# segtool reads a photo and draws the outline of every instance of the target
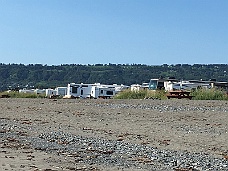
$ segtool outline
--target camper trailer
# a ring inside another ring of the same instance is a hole
[[[170,91],[171,90],[190,90],[200,88],[209,88],[211,87],[209,83],[196,82],[184,81],[180,81],[178,82],[173,82],[168,84],[166,90]]]
[[[130,86],[122,85],[124,84],[116,85],[118,84],[114,84],[112,85],[116,88],[115,89],[116,94],[120,92],[129,88],[130,88]]]
[[[56,95],[63,96],[65,96],[67,93],[67,87],[57,87],[55,89],[56,91]]]
[[[106,85],[98,83],[90,84],[86,84],[80,83],[82,84],[69,83],[67,87],[67,95],[68,97],[81,98],[110,98],[114,96],[118,92],[116,89],[117,85]]]
[[[69,85],[68,83],[67,90],[67,96],[71,96],[75,98],[90,98],[91,96],[91,92],[92,86],[96,85],[94,84],[82,84],[84,83],[78,84],[74,83],[70,83]]]
[[[92,86],[91,93],[91,97],[94,98],[109,98],[113,97],[116,93],[115,88],[115,86],[103,85],[94,85],[96,86]]]
[[[32,89],[21,89],[20,88],[19,93],[27,93],[34,94],[35,92],[34,91],[36,90]]]
[[[49,88],[50,89],[46,89],[46,97],[49,97],[57,94],[57,91]]]
[[[34,92],[36,94],[45,94],[46,92],[46,90],[44,89],[35,89]]]
[[[138,84],[132,84],[130,87],[131,91],[139,91],[140,90],[142,85]]]
[[[203,88],[210,88],[211,86],[212,85],[208,82],[202,81],[195,81],[197,80],[191,81],[179,81],[175,79],[151,79],[149,83],[149,89],[152,90],[163,89],[167,91],[178,90],[187,90],[196,89],[200,87]]]

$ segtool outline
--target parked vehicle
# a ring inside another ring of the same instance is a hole
[[[117,93],[119,89],[116,88],[117,85],[106,85],[98,83],[90,84],[82,84],[84,83],[79,84],[73,83],[69,83],[67,87],[67,95],[68,97],[81,98],[111,98]]]

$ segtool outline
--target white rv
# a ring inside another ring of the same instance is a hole
[[[44,89],[35,89],[34,92],[36,94],[45,94],[46,92],[46,90]]]
[[[143,85],[137,84],[132,84],[130,87],[131,91],[139,91],[142,86]]]
[[[21,89],[20,88],[19,93],[27,93],[34,94],[34,92],[35,94],[34,89]]]
[[[46,89],[46,96],[49,97],[57,94],[57,91],[49,88],[50,89]]]
[[[209,88],[211,87],[210,83],[195,82],[185,81],[181,81],[177,82],[168,82],[166,87],[164,88],[169,91],[172,90],[189,90],[196,89],[200,87],[201,88]]]
[[[115,86],[105,85],[94,85],[93,87],[92,85],[91,93],[91,97],[94,98],[109,98],[113,97],[116,93],[115,88]]]
[[[91,92],[92,86],[95,84],[82,84],[84,83],[78,84],[74,83],[70,83],[69,85],[68,83],[67,90],[67,96],[71,96],[75,98],[90,98],[91,96]]]
[[[130,88],[130,86],[122,85],[124,84],[116,85],[118,84],[114,84],[112,85],[116,88],[115,89],[116,94],[126,89]]]
[[[109,98],[113,97],[116,93],[116,86],[112,85],[104,85],[99,83],[91,84],[86,84],[80,83],[82,84],[69,83],[67,87],[67,92],[66,96],[70,97],[79,98]]]
[[[200,87],[206,88],[210,88],[211,87],[209,82],[195,81],[179,81],[175,79],[151,79],[149,84],[149,88],[150,90],[163,89],[167,91],[176,90],[187,90],[196,89]]]
[[[67,87],[57,87],[55,89],[56,91],[56,95],[63,96],[65,96],[67,93]]]

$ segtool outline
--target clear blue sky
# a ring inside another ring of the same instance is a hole
[[[110,63],[119,64],[144,64],[151,65],[174,64],[215,64],[219,63],[228,64],[228,0],[0,0],[0,63],[45,64],[49,65],[72,64],[106,64]]]

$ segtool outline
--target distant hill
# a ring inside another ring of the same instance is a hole
[[[183,64],[170,65],[164,64],[159,66],[135,64],[101,64],[89,65],[71,64],[67,64],[55,66],[56,65],[51,66],[38,64],[31,64],[27,65],[21,64],[4,64],[0,63],[0,91],[5,90],[9,88],[20,88],[25,87],[46,88],[60,86],[66,86],[69,82],[82,83],[91,83],[116,84],[122,84],[129,85],[137,83],[140,84],[144,82],[148,82],[152,78],[157,78],[164,77],[162,78],[174,77],[179,80],[183,79],[184,80],[206,80],[215,79],[218,81],[228,81],[228,64],[193,64],[195,65]]]

